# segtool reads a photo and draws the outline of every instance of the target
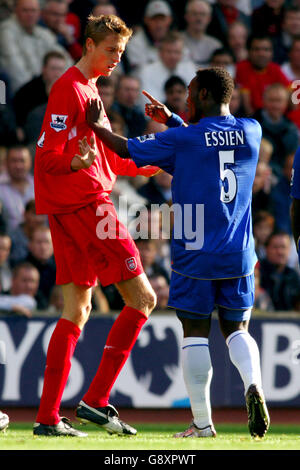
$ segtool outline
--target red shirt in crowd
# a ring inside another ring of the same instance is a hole
[[[272,62],[264,69],[259,71],[253,68],[249,60],[243,60],[236,65],[236,75],[235,80],[244,92],[249,92],[251,97],[251,104],[254,111],[263,107],[263,94],[266,87],[271,84],[276,83],[280,83],[287,87],[291,84],[288,79],[284,74],[278,64]]]

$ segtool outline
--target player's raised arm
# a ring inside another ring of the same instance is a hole
[[[145,104],[145,114],[152,119],[157,122],[162,123],[171,127],[176,127],[181,125],[187,127],[187,124],[183,122],[179,116],[175,115],[162,103],[157,100],[149,93],[145,90],[143,90],[142,93],[150,102]]]
[[[128,151],[127,144],[128,139],[112,132],[103,126],[103,116],[104,118],[103,107],[102,102],[96,99],[92,99],[88,101],[86,109],[86,120],[88,125],[94,132],[99,139],[110,149],[123,158],[130,158],[130,155]]]

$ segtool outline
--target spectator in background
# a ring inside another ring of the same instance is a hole
[[[272,169],[266,162],[258,161],[257,167],[252,189],[252,214],[255,215],[257,211],[264,210],[269,212],[271,203],[270,199],[270,195],[272,182]]]
[[[107,112],[107,116],[110,122],[111,127],[113,132],[123,136],[126,136],[128,133],[128,129],[124,120],[122,116],[118,112],[111,109]],[[121,175],[120,178],[122,178]]]
[[[274,47],[274,56],[273,60],[278,63],[281,64],[289,60],[289,52],[293,42],[295,39],[299,38],[300,34],[300,10],[299,6],[288,5],[284,9],[284,16],[281,30],[281,34],[277,36],[272,38],[273,43]]]
[[[171,266],[170,243],[173,224],[173,214],[171,210],[165,211],[163,210],[164,206],[169,203],[163,203],[163,205],[159,204],[156,208],[153,204],[146,204],[146,210],[141,211],[139,219],[138,233],[139,237],[135,235],[135,238],[150,238],[155,240],[157,252],[155,260],[158,265],[163,268],[164,272],[167,272],[169,279],[171,275]]]
[[[24,128],[29,112],[38,106],[47,103],[52,84],[62,75],[66,68],[66,61],[65,57],[61,52],[55,51],[50,51],[44,56],[41,74],[31,80],[20,88],[16,93],[14,97],[14,108],[18,127]]]
[[[266,243],[271,234],[274,232],[275,226],[275,219],[271,213],[267,211],[262,210],[258,210],[254,215],[253,220],[253,233],[255,241],[255,245],[256,253],[258,260],[260,261],[266,257]]]
[[[165,103],[169,110],[174,113],[178,115],[186,122],[188,122],[187,103],[186,105],[187,95],[187,88],[185,82],[179,77],[175,76],[171,76],[166,82],[164,88],[166,98]]]
[[[270,164],[274,172],[280,176],[284,163],[284,157],[289,154],[294,153],[298,147],[299,143],[298,129],[297,129],[296,125],[285,116],[289,102],[289,92],[285,86],[279,83],[273,83],[264,90],[263,97],[263,108],[256,111],[253,116],[262,126],[262,134],[273,146],[273,152],[271,157]]]
[[[241,22],[237,21],[229,25],[228,32],[228,47],[232,54],[236,63],[247,59],[248,57],[247,42],[249,31],[245,24]]]
[[[0,64],[0,140],[1,146],[7,146],[11,145],[19,140],[19,136],[17,130],[16,119],[12,103],[12,93],[10,77],[9,78],[8,71],[3,70]]]
[[[167,310],[168,305],[169,291],[169,287],[168,283],[166,279],[163,275],[159,274],[154,274],[150,276],[149,277],[149,281],[157,297],[157,301],[156,306],[154,311],[159,310]]]
[[[111,15],[109,14],[117,15],[117,10],[115,6],[113,4],[109,3],[104,3],[106,4],[96,4],[92,10],[92,14],[95,16],[106,15]]]
[[[151,178],[149,180],[146,184],[142,186],[138,189],[138,193],[146,199],[151,204],[158,204],[171,203],[172,196],[171,189],[172,176],[166,172],[162,171],[162,172],[155,175]]]
[[[221,48],[216,50],[215,50],[211,57],[210,62],[210,66],[217,67],[222,67],[226,69],[234,79],[235,75],[235,72],[236,74],[235,67],[234,58],[230,50],[225,48]]]
[[[236,117],[244,117],[245,115],[245,111],[243,107],[243,103],[242,96],[240,88],[236,85],[235,86],[234,91],[233,91],[230,103],[230,113]]]
[[[261,287],[260,274],[260,263],[258,262],[255,267],[254,271],[255,279],[255,296],[253,308],[256,310],[264,311],[265,312],[269,312],[274,311],[274,307],[271,299],[269,295],[266,291],[266,290]]]
[[[56,267],[53,252],[53,248],[50,230],[49,227],[43,226],[37,226],[32,233],[28,244],[29,252],[25,260],[35,266],[40,275],[40,279],[38,289],[38,309],[44,309],[48,307],[51,292],[55,284],[56,276]]]
[[[115,99],[115,87],[113,79],[111,77],[99,76],[96,82],[96,83],[98,90],[99,95],[103,103],[106,114],[110,110],[113,103]]]
[[[7,149],[4,147],[0,146],[0,183],[8,181],[8,175],[6,165]],[[1,209],[0,211],[1,213]]]
[[[236,82],[241,88],[243,95],[243,100],[246,113],[250,116],[256,111],[263,107],[263,94],[266,87],[271,84],[276,83],[281,83],[284,87],[289,87],[289,81],[278,65],[272,62],[273,50],[272,40],[267,36],[251,36],[248,40],[247,44],[248,52],[248,59],[238,63],[236,67]]]
[[[87,19],[88,17],[92,12],[94,7],[98,4],[104,5],[110,4],[110,2],[109,1],[91,0],[68,0],[69,6],[69,11],[74,14],[79,18],[81,25],[81,39],[80,41],[82,44],[83,40],[83,34],[87,23]]]
[[[2,204],[0,199],[0,232],[5,233],[6,233],[6,224],[5,220],[3,216],[2,209]]]
[[[72,60],[66,50],[57,43],[55,36],[48,30],[38,25],[40,14],[39,0],[16,0],[14,15],[2,22],[0,30],[0,66],[7,71],[11,80],[12,92],[14,93],[23,85],[28,82],[35,76],[40,75],[45,54],[51,50],[60,50],[66,57],[68,67],[72,64]]]
[[[292,82],[294,80],[299,80],[300,78],[300,36],[294,38],[290,48],[289,50],[288,57],[289,60],[283,64],[282,64],[281,68],[286,77]],[[299,11],[299,23],[300,21],[300,9]]]
[[[261,143],[259,153],[259,161],[264,163],[269,164],[273,153],[273,146],[271,142],[267,139],[263,137],[262,136]]]
[[[254,10],[251,16],[251,28],[253,34],[258,35],[266,34],[270,37],[279,36],[282,30],[282,26],[283,22],[285,7],[285,0],[265,0],[263,4],[259,7]]]
[[[290,183],[292,175],[292,171],[294,158],[294,153],[285,156],[282,172],[277,182],[272,189],[270,196],[271,200],[271,204],[272,212],[275,218],[276,224],[277,229],[284,231],[292,235],[291,221],[290,216],[290,212],[291,204],[292,200],[290,194]]]
[[[135,242],[138,248],[140,255],[143,267],[148,277],[159,274],[159,275],[163,276],[168,284],[170,279],[168,273],[157,261],[158,251],[158,247],[156,241],[150,238],[140,238],[135,240]]]
[[[49,303],[48,313],[52,313],[56,315],[60,315],[63,310],[64,305],[64,301],[62,289],[61,285],[56,285],[52,288],[50,296]]]
[[[68,6],[68,2],[65,0],[46,0],[41,12],[41,19],[39,24],[49,29],[55,36],[58,43],[67,50],[74,61],[80,60],[82,53],[82,46],[79,41],[80,35],[80,27],[76,29],[74,27],[67,23],[67,18],[69,13]]]
[[[34,198],[34,186],[33,177],[30,172],[32,167],[32,159],[28,148],[22,144],[18,144],[9,148],[7,152],[6,163],[8,176],[8,180],[0,184],[0,197],[3,207],[3,215],[5,219],[7,231],[11,232],[13,230],[21,223],[23,222],[23,218],[25,206],[28,201]]]
[[[196,67],[194,63],[183,59],[184,43],[181,33],[176,32],[171,32],[162,40],[159,50],[159,59],[151,64],[145,65],[139,72],[139,76],[141,80],[142,89],[145,89],[159,101],[163,102],[165,100],[164,87],[167,80],[173,75],[177,75],[187,84],[189,84],[195,74]],[[145,98],[141,103],[146,103]]]
[[[115,100],[111,108],[114,111],[120,114],[125,122],[127,128],[126,137],[131,138],[145,134],[146,124],[146,119],[144,113],[141,109],[138,104],[140,97],[140,82],[138,78],[126,75],[121,75],[116,87]]]
[[[37,309],[37,302],[36,298],[38,290],[39,280],[39,272],[34,266],[25,262],[18,265],[13,269],[11,289],[6,293],[0,294],[0,311],[12,313],[29,318],[32,316],[32,312]]]
[[[142,68],[147,64],[158,61],[159,55],[159,49],[164,38],[170,30],[173,19],[172,11],[169,4],[165,1],[152,1],[147,4],[144,15],[142,28],[137,30],[132,38],[127,45],[126,54],[129,64],[132,69],[137,68]]]
[[[0,5],[0,22],[10,17],[13,12],[14,4],[14,0],[1,0]]]
[[[222,43],[215,38],[206,34],[207,27],[211,20],[211,7],[205,0],[192,0],[188,2],[187,1],[185,13],[186,27],[184,31],[182,32],[186,47],[189,53],[190,59],[198,66],[206,66],[209,62],[211,56],[214,51],[222,47]]]
[[[29,200],[25,207],[24,214],[24,221],[13,230],[10,234],[12,242],[12,246],[10,256],[10,263],[14,266],[23,260],[27,257],[29,252],[28,247],[29,241],[35,228],[42,225],[47,225],[47,217],[44,215],[37,215],[36,213],[35,200]]]
[[[11,247],[12,242],[10,238],[7,234],[0,232],[0,292],[7,291],[11,288],[12,276],[11,268],[9,263],[9,259]]]
[[[2,146],[8,146],[12,145],[18,141],[19,137],[17,131],[17,127],[15,115],[12,108],[8,105],[0,102],[0,141]]]
[[[237,4],[237,0],[218,0],[213,4],[212,13],[212,19],[207,29],[207,33],[215,37],[220,40],[224,47],[229,47],[228,40],[228,35],[229,27],[233,22],[238,21],[244,23],[249,28],[250,24],[249,16],[244,13],[238,9]]]
[[[300,287],[300,277],[298,273],[287,265],[290,254],[291,246],[291,241],[288,233],[279,231],[272,234],[267,241],[266,246],[266,259],[262,260],[260,264],[261,276],[261,285],[268,293],[273,303],[275,311],[289,311],[294,310],[299,307]]]
[[[48,83],[48,87],[45,89],[48,94],[46,102],[39,104],[29,111],[24,124],[24,132],[25,142],[27,142],[32,154],[35,154],[36,147],[36,143],[40,135],[41,127],[44,117],[48,101],[48,97],[53,84],[56,80],[56,78],[50,83]],[[52,69],[51,73],[52,77],[59,74],[60,77],[64,71],[62,71],[62,63],[61,59],[55,59],[56,63],[53,68],[53,58],[52,61]],[[48,79],[50,78],[48,72]],[[60,60],[60,66],[58,63]],[[54,67],[57,69],[54,71]]]

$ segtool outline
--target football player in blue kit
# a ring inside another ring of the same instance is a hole
[[[151,100],[146,106],[146,114],[156,121],[165,123],[169,127],[167,131],[131,139],[127,139],[111,132],[101,126],[101,105],[96,101],[90,101],[87,111],[87,120],[97,136],[110,148],[123,158],[132,158],[138,166],[155,165],[173,175],[172,186],[173,204],[182,210],[175,212],[172,242],[172,272],[170,288],[169,306],[174,308],[183,326],[182,364],[184,378],[191,404],[193,421],[186,431],[177,433],[174,437],[216,437],[216,432],[212,422],[210,399],[210,384],[212,376],[212,367],[209,349],[209,337],[212,311],[218,309],[220,327],[227,344],[231,361],[237,367],[244,385],[250,435],[263,437],[269,426],[269,417],[262,388],[259,352],[256,340],[247,332],[254,299],[254,267],[257,262],[252,231],[251,207],[252,187],[255,174],[261,138],[261,127],[256,120],[245,118],[236,118],[230,114],[229,105],[234,86],[232,78],[224,68],[215,67],[199,70],[189,86],[188,100],[189,125],[146,92],[142,92]]]
[[[292,173],[291,186],[291,194],[292,198],[291,215],[292,229],[294,238],[296,245],[297,250],[299,259],[299,265],[300,263],[300,146],[295,154]]]

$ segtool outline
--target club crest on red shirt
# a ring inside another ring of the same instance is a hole
[[[135,257],[132,257],[125,260],[125,261],[127,268],[131,271],[132,271],[136,270],[137,266],[137,263]]]

